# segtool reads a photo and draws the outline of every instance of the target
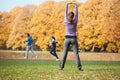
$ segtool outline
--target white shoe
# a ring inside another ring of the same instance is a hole
[[[25,56],[24,59],[27,59]]]
[[[38,56],[36,56],[36,59],[38,59]]]
[[[56,61],[59,61],[59,59],[56,59]]]

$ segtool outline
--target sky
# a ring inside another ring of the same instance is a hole
[[[42,2],[45,2],[46,0],[0,0],[0,12],[7,12],[10,11],[11,9],[14,8],[15,6],[19,6],[22,7],[28,4],[38,5],[41,4]],[[80,2],[85,2],[86,0],[76,0]],[[52,0],[52,1],[57,1],[58,3],[59,1],[63,1],[63,0]],[[49,1],[47,0],[47,1]]]

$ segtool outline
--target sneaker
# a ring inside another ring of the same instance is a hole
[[[79,71],[83,71],[83,69],[82,68],[78,68]]]
[[[27,59],[25,56],[24,59]]]
[[[59,70],[63,70],[63,68],[59,68]]]
[[[56,59],[56,61],[59,61],[59,59]]]
[[[36,56],[36,59],[38,59],[38,56]]]

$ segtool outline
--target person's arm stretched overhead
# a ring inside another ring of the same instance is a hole
[[[76,4],[74,2],[74,4],[75,8],[74,6],[75,10],[75,22],[79,21],[78,20],[78,8]]]
[[[68,4],[67,2],[65,9],[65,11],[64,22],[67,22],[68,10]]]

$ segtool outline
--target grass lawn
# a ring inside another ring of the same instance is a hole
[[[78,71],[74,62],[75,61],[67,61],[65,67],[62,71],[58,69],[59,67],[59,62],[58,62],[51,60],[0,60],[0,80],[120,80],[120,62],[113,62],[89,61],[82,61],[82,63],[84,71]]]

